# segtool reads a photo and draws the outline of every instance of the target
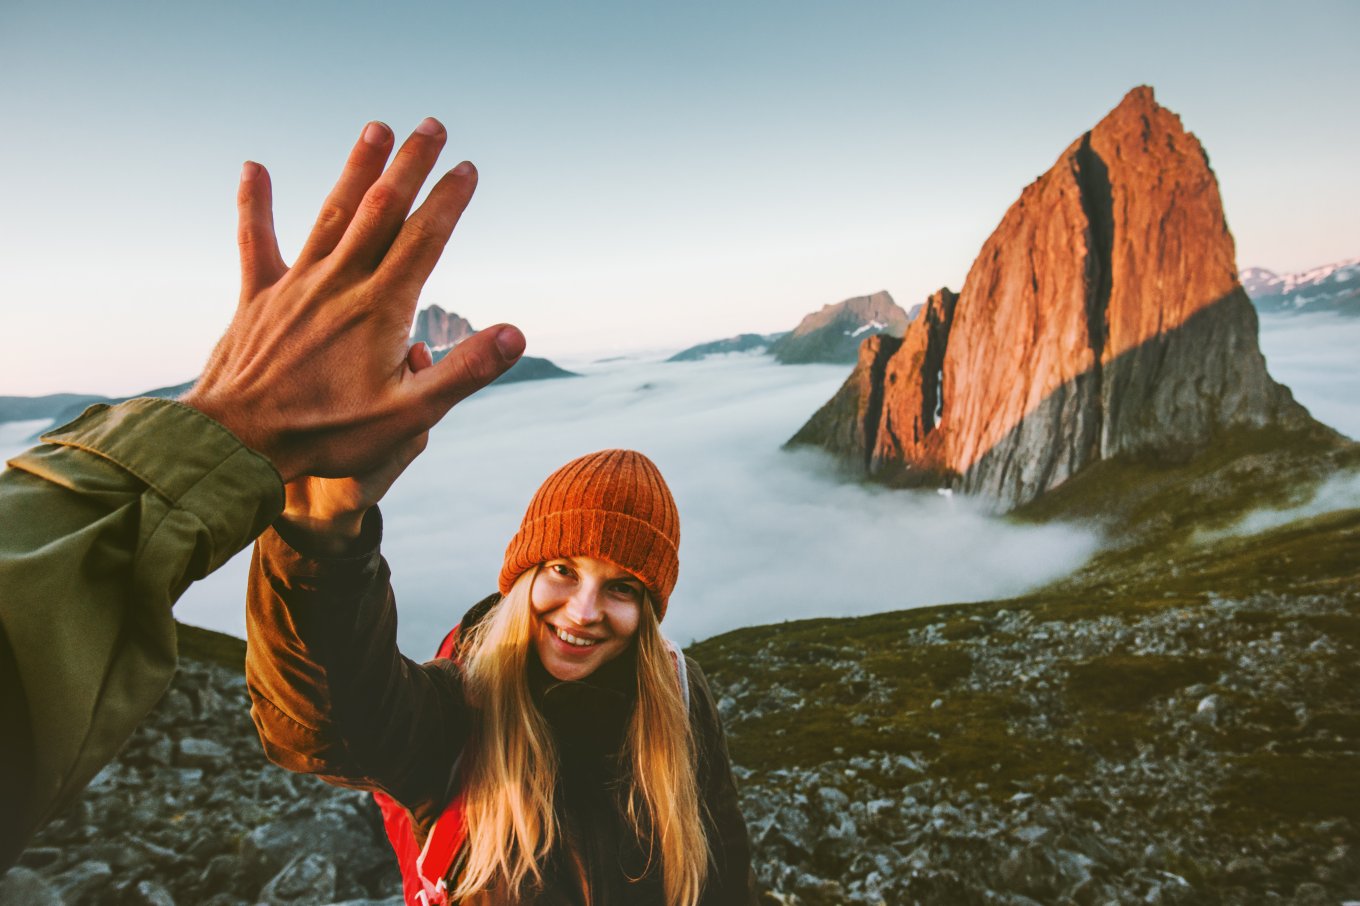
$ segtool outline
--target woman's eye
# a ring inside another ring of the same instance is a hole
[[[637,601],[641,600],[642,590],[637,586],[627,583],[620,583],[614,586],[615,594],[632,601]]]
[[[571,569],[564,564],[551,564],[549,568],[555,575],[566,578],[570,578],[573,574]]]

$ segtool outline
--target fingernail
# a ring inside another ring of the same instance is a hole
[[[426,135],[435,136],[442,134],[444,130],[442,125],[438,120],[431,117],[426,117],[416,128],[416,132]]]
[[[522,333],[516,328],[508,326],[499,330],[496,337],[496,344],[502,356],[505,361],[514,361],[522,355],[526,346],[526,340]]]
[[[464,160],[452,169],[452,174],[459,176],[466,176],[476,172],[475,166],[469,161]]]
[[[365,129],[363,135],[363,140],[367,143],[373,145],[383,145],[389,140],[390,130],[386,125],[378,121],[373,121],[368,124]]]
[[[258,177],[262,169],[259,164],[252,161],[245,161],[242,167],[241,176],[241,182],[250,181]]]

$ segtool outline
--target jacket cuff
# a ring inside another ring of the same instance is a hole
[[[380,551],[383,529],[383,520],[378,507],[374,504],[364,514],[359,535],[345,544],[343,552],[338,554],[323,550],[308,531],[290,525],[282,519],[275,520],[271,534],[277,536],[278,545],[285,549],[270,552],[277,558],[282,557],[287,562],[294,565],[307,563],[326,564],[328,569],[343,568],[347,563],[360,568],[376,559]]]
[[[372,506],[364,516],[360,534],[342,555],[324,554],[312,544],[306,532],[289,526],[281,520],[277,521],[259,537],[259,544],[262,558],[273,574],[311,585],[322,579],[328,585],[341,584],[375,573],[381,564],[380,549],[384,522],[378,507]]]
[[[284,508],[283,480],[267,458],[245,446],[228,429],[197,410],[171,399],[136,398],[116,405],[96,404],[72,421],[41,436],[44,443],[79,449],[113,462],[180,509],[190,512],[209,530],[216,551],[235,553],[261,532]]]

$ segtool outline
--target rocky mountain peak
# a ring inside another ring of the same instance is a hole
[[[812,362],[855,362],[861,342],[868,336],[886,334],[896,337],[902,336],[910,320],[906,312],[896,304],[888,292],[880,291],[870,295],[852,298],[828,305],[804,317],[794,330],[771,345],[770,352],[783,364],[798,364]]]
[[[1198,140],[1143,86],[1130,91],[1116,108],[1068,147],[1049,171],[1025,188],[978,254],[957,297],[942,289],[897,343],[866,344],[847,384],[791,440],[831,448],[879,480],[900,484],[944,486],[984,494],[1007,508],[1032,500],[1094,462],[1124,454],[1181,459],[1205,448],[1219,430],[1229,427],[1301,422],[1308,416],[1286,390],[1270,379],[1257,345],[1256,314],[1238,282],[1233,239],[1226,226],[1216,180]]]
[[[434,351],[447,350],[475,332],[470,323],[455,313],[446,311],[437,305],[430,305],[418,313],[411,338],[412,342],[424,342]]]

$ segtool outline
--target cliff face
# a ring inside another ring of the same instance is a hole
[[[933,296],[898,344],[866,344],[848,384],[790,442],[820,444],[861,464],[869,475],[896,484],[939,484],[986,495],[1009,507],[1030,501],[1093,462],[1124,453],[1179,459],[1202,450],[1222,427],[1302,423],[1308,415],[1267,373],[1257,345],[1257,316],[1237,280],[1233,241],[1224,219],[1217,183],[1201,146],[1174,114],[1156,104],[1151,88],[1141,87],[1063,153],[1051,169],[1023,191],[980,251],[957,298],[945,289]]]
[[[859,345],[868,336],[883,334],[901,337],[909,321],[907,314],[885,290],[863,297],[856,297],[825,306],[817,312],[807,315],[793,331],[774,342],[769,350],[779,362],[786,364],[855,362]]]

